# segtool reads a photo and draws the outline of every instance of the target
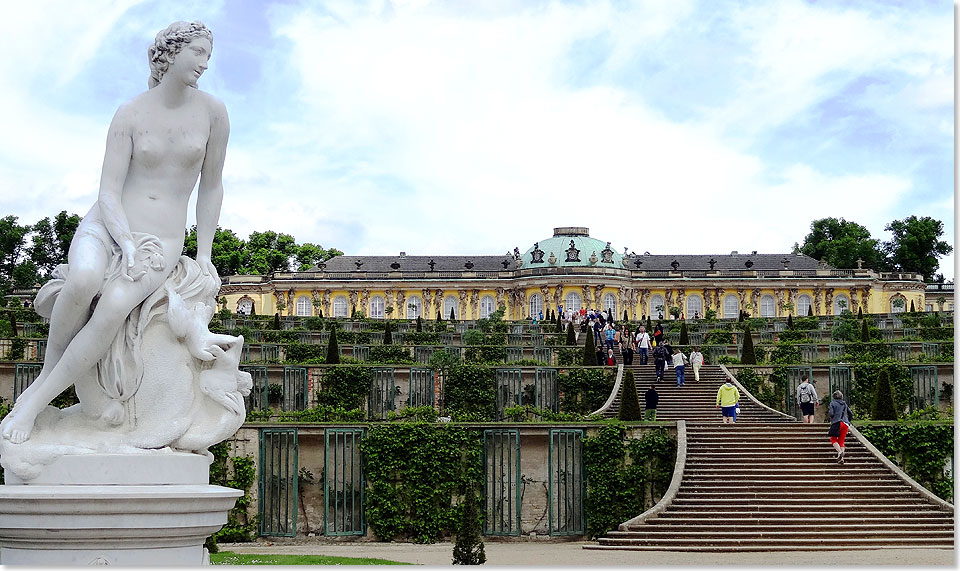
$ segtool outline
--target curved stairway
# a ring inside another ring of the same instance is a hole
[[[587,548],[680,551],[786,551],[897,548],[953,548],[954,532],[953,506],[931,499],[892,469],[851,432],[846,439],[845,464],[838,464],[827,435],[827,424],[803,424],[768,409],[743,395],[738,424],[722,424],[715,406],[716,391],[726,375],[721,368],[701,367],[701,383],[692,382],[692,369],[684,386],[676,388],[674,371],[668,370],[657,389],[660,394],[658,420],[685,420],[686,448],[678,452],[682,474],[675,496],[666,498],[655,508],[612,531]],[[653,366],[634,366],[641,403],[653,376]]]

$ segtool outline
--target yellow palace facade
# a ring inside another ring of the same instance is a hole
[[[613,312],[619,320],[626,313],[631,320],[647,317],[670,319],[670,308],[677,308],[685,319],[703,315],[713,309],[719,318],[736,318],[742,309],[754,317],[783,317],[787,315],[837,315],[845,309],[867,313],[896,313],[909,310],[911,304],[921,312],[925,306],[925,285],[919,273],[880,273],[866,268],[838,269],[801,254],[771,254],[743,253],[691,255],[660,255],[615,252],[610,243],[590,237],[588,227],[562,227],[525,251],[491,256],[408,256],[403,252],[393,256],[338,256],[304,272],[278,273],[267,276],[231,276],[224,278],[220,294],[230,310],[265,315],[348,317],[356,310],[371,318],[430,319],[455,317],[461,321],[488,317],[500,304],[506,307],[506,319],[521,320],[560,310],[601,309]]]

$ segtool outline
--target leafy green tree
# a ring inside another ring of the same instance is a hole
[[[39,281],[44,282],[49,278],[51,273],[56,266],[67,262],[70,244],[81,219],[79,215],[74,214],[70,215],[64,210],[52,218],[47,217],[42,219],[32,226],[32,243],[30,247],[30,258],[34,264],[41,279]]]
[[[211,249],[211,261],[221,276],[235,275],[241,272],[240,268],[243,262],[246,249],[246,244],[231,230],[218,227],[215,232]],[[197,253],[197,228],[194,224],[185,237],[183,254],[194,259]]]
[[[954,250],[949,242],[940,239],[944,232],[942,222],[930,217],[918,218],[915,214],[901,220],[894,220],[884,228],[893,235],[891,240],[882,244],[892,267],[899,267],[902,271],[922,273],[925,281],[931,281],[939,266],[938,257],[950,254]]]
[[[897,420],[898,415],[894,401],[893,389],[892,389],[888,370],[885,368],[881,368],[878,374],[871,411],[871,415],[874,420]]]
[[[465,494],[462,516],[457,529],[452,561],[453,565],[483,565],[486,561],[485,549],[483,539],[481,518],[478,507],[479,500],[477,491],[470,485]]]
[[[330,333],[326,358],[326,364],[340,364],[340,357],[337,334],[338,328],[333,328]]]
[[[299,249],[292,235],[271,231],[251,233],[247,241],[242,264],[239,271],[243,274],[263,275],[278,272],[290,271],[292,262],[297,256]]]
[[[16,216],[9,215],[0,219],[0,295],[6,295],[13,286],[14,272],[18,265],[26,261],[26,238],[32,228],[28,225],[20,225]],[[22,274],[18,280],[23,281]]]
[[[322,246],[311,243],[304,243],[298,247],[295,256],[298,267],[298,271],[306,271],[320,263],[334,257],[343,255],[343,252],[335,248],[325,249]]]
[[[624,421],[636,421],[642,419],[642,413],[639,401],[638,393],[632,369],[626,369],[622,382],[620,407],[618,413],[619,420]]]
[[[862,259],[865,267],[881,270],[885,267],[884,257],[878,240],[872,238],[867,228],[854,222],[831,217],[815,220],[810,224],[811,232],[808,233],[799,249],[801,253],[839,268],[857,268],[857,259]]]
[[[583,366],[598,366],[597,359],[596,348],[592,328],[588,327],[585,337],[583,360]]]

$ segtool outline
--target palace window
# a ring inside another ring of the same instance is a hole
[[[605,293],[602,298],[602,302],[603,310],[607,312],[608,315],[612,315],[616,320],[617,316],[617,306],[616,297],[611,293]]]
[[[480,298],[480,318],[488,318],[495,310],[495,301],[493,297],[489,295],[486,295]]]
[[[653,296],[650,301],[650,314],[651,318],[663,319],[668,313],[663,296],[658,294]]]
[[[246,296],[238,301],[237,308],[238,312],[248,316],[251,315],[254,308],[254,301]]]
[[[732,294],[729,294],[724,297],[723,304],[723,318],[737,318],[739,313],[739,301],[736,295]]]
[[[540,314],[544,310],[543,295],[539,294],[535,294],[529,298],[529,317],[534,318],[539,318]]]
[[[849,298],[843,294],[839,294],[834,297],[833,304],[833,311],[834,315],[839,315],[843,313],[843,311],[850,311],[850,305]]]
[[[459,318],[459,306],[457,297],[449,296],[444,298],[443,309],[443,319],[449,319],[452,311],[455,318]]]
[[[338,296],[333,299],[333,317],[348,317],[348,312],[347,308],[348,302],[347,298],[344,296]]]
[[[776,317],[776,301],[772,295],[767,294],[762,296],[760,300],[760,317]]]
[[[907,311],[907,303],[904,297],[897,296],[890,300],[890,313],[899,313]]]
[[[812,299],[807,294],[802,294],[797,297],[796,306],[796,316],[807,316],[810,312],[810,308],[812,304]]]
[[[295,308],[297,316],[310,316],[312,304],[311,303],[311,298],[304,296],[299,296],[296,300]]]
[[[575,312],[579,312],[582,307],[582,297],[578,293],[574,292],[569,292],[564,299],[565,299],[565,309],[571,310]]]
[[[370,301],[370,309],[369,316],[372,318],[383,319],[385,314],[385,301],[384,297],[380,296],[373,296]]]
[[[422,301],[420,297],[412,296],[406,299],[407,307],[407,312],[406,310],[407,319],[415,319],[422,316]]]
[[[692,318],[696,315],[698,315],[702,318],[704,313],[703,310],[703,299],[698,295],[689,295],[686,300],[686,309],[685,318]]]

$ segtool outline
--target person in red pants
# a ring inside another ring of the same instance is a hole
[[[833,393],[833,399],[830,404],[829,411],[831,426],[828,434],[832,445],[837,452],[837,461],[840,465],[844,463],[845,438],[852,420],[852,413],[848,405],[843,399],[843,393],[838,390]]]

